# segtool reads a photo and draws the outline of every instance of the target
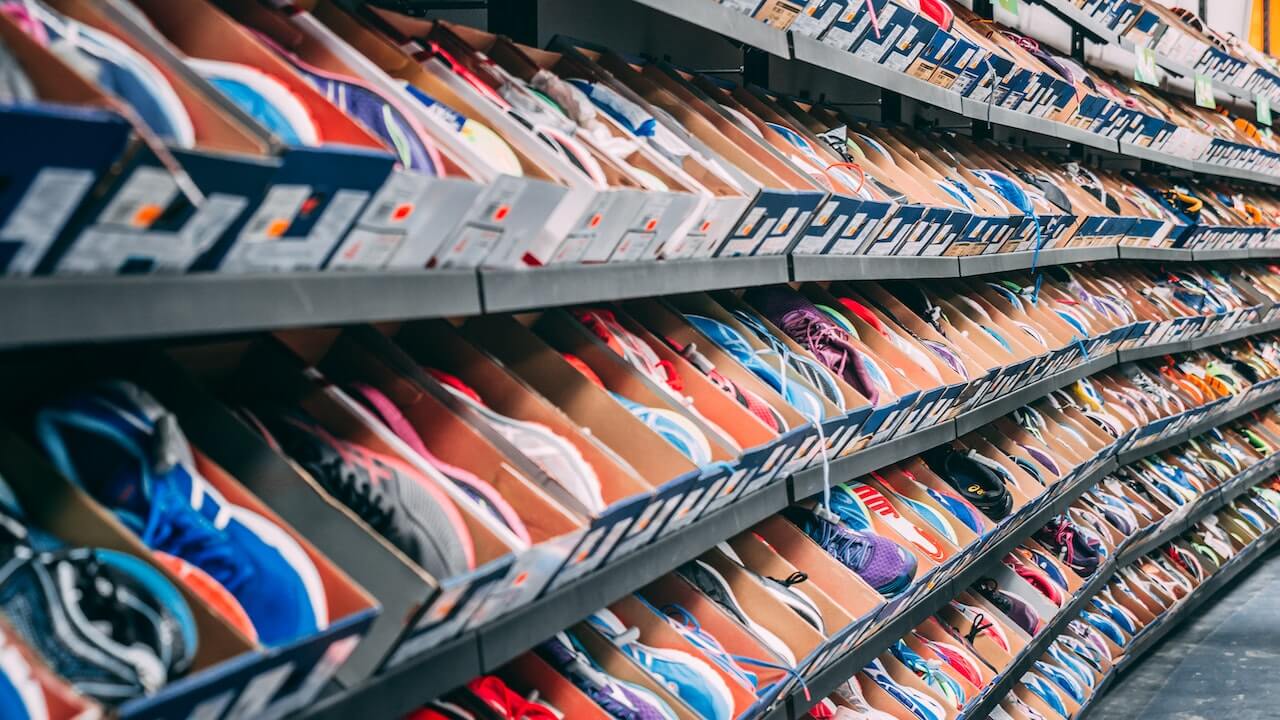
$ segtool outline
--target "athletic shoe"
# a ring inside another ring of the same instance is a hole
[[[989,578],[985,578],[973,587],[1003,614],[1029,635],[1034,636],[1042,627],[1043,623],[1039,615],[1031,605],[1012,593],[999,589],[996,581]]]
[[[1079,528],[1069,519],[1063,516],[1057,516],[1037,532],[1034,537],[1048,548],[1056,552],[1058,559],[1082,577],[1090,577],[1097,569],[1100,562],[1102,546],[1081,533]]]
[[[755,693],[759,690],[759,678],[753,673],[743,668],[737,660],[746,658],[736,658],[724,648],[716,638],[704,630],[695,616],[679,604],[670,604],[663,608],[661,614],[666,618],[669,625],[723,671],[750,692]],[[642,602],[652,608],[642,597],[636,596]]]
[[[1060,568],[1054,563],[1050,557],[1041,551],[1024,548],[1019,548],[1016,552],[1025,560],[1030,560],[1042,571],[1060,588],[1065,591],[1069,589],[1068,583]]]
[[[759,574],[747,567],[732,547],[726,541],[715,545],[719,551],[762,584],[769,593],[800,616],[804,621],[824,635],[826,633],[820,609],[798,586],[809,579],[807,574],[798,571],[781,580]]]
[[[673,649],[654,647],[640,643],[638,628],[628,628],[613,612],[602,608],[587,618],[592,626],[616,645],[634,661],[651,673],[702,717],[708,720],[733,720],[733,699],[728,685],[707,663],[688,653]]]
[[[694,342],[681,346],[670,338],[664,338],[673,350],[681,355],[714,385],[762,422],[767,428],[776,433],[785,432],[788,428],[785,418],[771,405],[756,393],[740,386],[732,380],[720,373],[710,359],[700,352]]]
[[[541,423],[514,419],[493,411],[475,390],[465,384],[461,379],[433,368],[423,369],[440,382],[444,388],[472,408],[495,430],[515,446],[524,455],[578,500],[593,516],[602,513],[606,507],[599,478],[593,467],[572,443]]]
[[[272,75],[245,64],[197,58],[187,58],[186,62],[192,69],[208,81],[229,100],[289,146],[319,146],[323,140],[320,129],[309,109],[288,86]]]
[[[839,684],[832,693],[846,705],[837,708],[836,720],[894,720],[894,716],[890,714],[872,707],[866,700],[856,677]],[[840,711],[849,711],[843,716]]]
[[[459,510],[441,488],[406,463],[334,437],[316,422],[298,412],[263,414],[269,439],[296,462],[332,496],[352,510],[371,528],[435,578],[448,578],[475,568],[476,559],[472,538]]]
[[[1005,517],[1012,511],[1013,499],[1005,483],[1012,480],[1004,468],[974,451],[963,453],[947,444],[923,454],[925,461],[933,471],[972,504],[993,520],[999,520]]]
[[[0,633],[0,720],[49,720],[48,708],[43,690],[34,676],[31,666],[13,642]]]
[[[1063,717],[1071,717],[1063,701],[1051,683],[1032,673],[1027,673],[1021,679],[1022,684],[1043,701],[1053,710]]]
[[[917,562],[914,556],[891,541],[876,535],[850,530],[818,517],[810,510],[792,505],[781,514],[809,536],[812,540],[869,584],[876,591],[887,597],[894,597],[909,588],[916,575]]]
[[[1072,632],[1083,639],[1088,645],[1099,657],[1104,658],[1111,663],[1115,659],[1103,634],[1084,618],[1082,613],[1081,619],[1069,621],[1068,626]]]
[[[915,652],[901,639],[889,647],[891,653],[906,667],[913,672],[929,687],[933,689],[958,711],[963,708],[966,701],[966,695],[961,685],[941,670],[940,666],[937,662],[929,661]]]
[[[889,490],[893,497],[905,504],[931,527],[943,536],[953,545],[958,546],[962,544],[951,523],[933,507],[896,492],[891,487],[879,474],[873,472],[872,476],[881,481],[882,486]]]
[[[25,527],[15,519],[0,514],[0,609],[18,635],[78,691],[110,706],[154,693],[189,670],[197,649],[196,621],[181,594],[161,573],[135,557],[112,551],[78,548],[39,553],[28,544]],[[5,656],[5,675],[10,670]]]
[[[908,541],[925,556],[937,562],[943,562],[946,557],[942,547],[911,521],[900,514],[892,504],[879,490],[860,482],[850,482],[838,486],[832,489],[833,504],[836,497],[855,499],[868,512],[874,512],[887,525]]]
[[[469,681],[465,687],[490,710],[503,720],[562,720],[562,714],[549,706],[523,696],[511,689],[500,678],[490,675],[484,675]]]
[[[179,557],[202,570],[233,594],[252,620],[261,643],[274,646],[313,634],[328,625],[328,605],[318,571],[306,553],[288,533],[263,516],[227,501],[199,472],[190,447],[174,416],[137,386],[117,380],[46,406],[35,415],[36,436],[58,470],[109,509],[150,549]]]
[[[1035,661],[1034,666],[1037,671],[1069,696],[1077,703],[1083,703],[1087,696],[1084,688],[1072,674],[1054,665],[1041,661]]]
[[[698,315],[686,314],[685,319],[710,341],[732,356],[736,361],[779,394],[786,402],[807,419],[820,422],[825,416],[825,409],[820,397],[799,382],[789,380],[779,369],[787,364],[785,358],[791,356],[767,352],[760,353],[733,327],[713,319]],[[772,366],[762,358],[775,354],[777,367]],[[838,406],[842,407],[843,398]]]
[[[871,511],[856,493],[844,485],[832,487],[830,498],[830,509],[840,520],[844,528],[878,538],[897,547],[901,548],[904,554],[910,554],[907,550],[894,541],[877,533],[871,521]]]
[[[1102,612],[1127,634],[1132,635],[1137,632],[1137,621],[1129,611],[1122,607],[1102,599],[1101,597],[1096,596],[1091,599],[1091,604]]]
[[[1012,555],[1006,555],[1003,561],[1004,565],[1009,568],[1054,604],[1060,607],[1064,603],[1064,599],[1061,589],[1042,571],[1035,565],[1016,561]]]
[[[1122,630],[1109,618],[1101,614],[1091,611],[1084,611],[1082,614],[1083,619],[1090,625],[1099,631],[1117,645],[1123,648],[1127,644],[1128,640]]]
[[[256,643],[258,639],[257,631],[247,613],[237,599],[227,589],[198,567],[180,558],[158,551],[153,553],[154,561],[167,570],[185,587],[248,639]]]
[[[851,344],[849,334],[797,291],[784,285],[749,288],[743,297],[776,326],[825,366],[841,377],[875,406],[883,393],[891,394],[891,387],[887,377],[874,360]]]
[[[1049,656],[1057,663],[1083,688],[1092,688],[1095,683],[1095,679],[1084,660],[1069,652],[1055,640],[1048,650]]]
[[[754,635],[768,648],[781,658],[788,667],[795,667],[797,663],[795,656],[785,642],[775,634],[752,619],[734,593],[728,581],[712,566],[700,560],[694,560],[678,568],[677,572],[701,592],[720,606]]]
[[[538,646],[536,650],[539,655],[595,702],[604,711],[617,720],[677,720],[676,714],[659,696],[646,688],[620,679],[606,673],[571,632],[561,632]]]
[[[973,532],[979,535],[984,534],[985,528],[976,508],[961,498],[946,492],[926,487],[926,493]]]
[[[834,374],[823,364],[809,357],[791,352],[786,344],[766,328],[763,321],[751,311],[738,309],[731,311],[735,318],[771,349],[773,354],[782,359],[778,370],[783,370],[782,364],[806,380],[825,397],[843,411],[847,409],[845,399]]]
[[[999,624],[990,620],[987,612],[979,608],[952,599],[949,603],[949,607],[963,618],[968,627],[952,627],[954,631],[972,643],[979,637],[986,637],[1007,653],[1010,648],[1009,641],[1003,627]]]
[[[449,464],[431,453],[414,427],[390,398],[379,390],[364,383],[356,382],[347,387],[349,394],[356,399],[415,453],[510,531],[525,545],[533,544],[526,525],[514,508],[491,484],[481,479],[466,469]]]
[[[888,673],[878,658],[862,670],[872,681],[901,704],[918,720],[944,720],[947,716],[945,709],[938,703],[927,695],[912,688],[898,684]]]

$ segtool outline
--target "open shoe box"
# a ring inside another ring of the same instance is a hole
[[[272,717],[284,715],[311,702],[349,655],[380,611],[376,602],[325,555],[323,550],[253,493],[249,486],[264,479],[264,470],[228,470],[217,461],[229,441],[203,443],[197,432],[188,435],[196,455],[197,466],[206,480],[230,502],[267,518],[295,540],[315,567],[325,595],[328,625],[317,633],[268,648],[253,642],[208,608],[166,570],[160,568],[184,594],[195,613],[201,644],[193,673],[151,697],[130,702],[119,710],[123,717],[151,718],[205,712],[214,707],[238,707],[249,713]],[[107,510],[60,475],[17,436],[9,436],[3,462],[13,465],[3,472],[35,523],[72,544],[118,550],[151,562],[151,552]],[[191,407],[168,397],[174,383],[184,382],[161,371],[162,366],[128,350],[115,353],[101,353],[93,375],[98,378],[121,377],[138,383],[174,413],[185,432],[205,422]],[[78,376],[87,382],[93,379],[54,356],[30,356],[21,391],[11,387],[16,407],[32,408],[69,377]]]

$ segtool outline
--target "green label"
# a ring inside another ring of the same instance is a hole
[[[1019,15],[1019,0],[998,0],[998,5],[1006,11],[1016,17]]]
[[[1264,95],[1256,95],[1255,98],[1257,113],[1257,121],[1259,125],[1272,126],[1271,106],[1269,97]]]
[[[1159,82],[1156,67],[1156,56],[1154,50],[1150,48],[1137,48],[1136,53],[1135,73],[1134,78],[1139,82],[1151,85],[1158,86]]]
[[[1212,78],[1198,73],[1195,76],[1195,100],[1197,105],[1203,108],[1210,109],[1216,109],[1216,102],[1214,94]]]

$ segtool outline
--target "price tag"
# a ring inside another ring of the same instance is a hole
[[[1017,17],[1019,13],[1019,0],[998,0],[998,5],[1006,11],[1015,17]]]
[[[1156,67],[1156,57],[1154,49],[1142,47],[1144,48],[1137,48],[1136,54],[1135,73],[1135,80],[1146,84],[1158,86],[1159,82]]]
[[[1255,96],[1258,124],[1268,126],[1272,126],[1271,103],[1269,96],[1259,94]]]
[[[1200,107],[1212,110],[1216,108],[1216,101],[1214,95],[1212,78],[1202,74],[1197,73],[1195,76],[1195,98],[1196,104]]]

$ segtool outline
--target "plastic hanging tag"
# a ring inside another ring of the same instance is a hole
[[[1257,123],[1268,127],[1272,125],[1271,106],[1271,102],[1269,97],[1258,93],[1255,97]]]
[[[1216,100],[1214,94],[1212,77],[1197,73],[1195,76],[1195,99],[1197,106],[1211,110],[1216,109]]]
[[[1136,49],[1135,80],[1150,85],[1159,86],[1159,78],[1156,66],[1156,55],[1154,49],[1143,47]]]

